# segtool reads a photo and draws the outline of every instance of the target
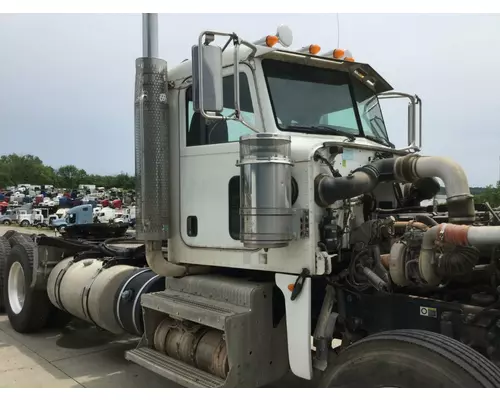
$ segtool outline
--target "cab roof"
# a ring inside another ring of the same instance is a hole
[[[377,94],[393,90],[392,86],[368,64],[354,61],[349,61],[337,60],[332,58],[293,51],[285,49],[262,46],[255,46],[257,51],[253,52],[249,47],[240,46],[240,61],[249,61],[253,58],[260,59],[272,59],[305,65],[309,65],[322,68],[347,72],[355,78],[363,82]],[[174,83],[174,87],[178,87],[183,84],[189,82],[192,75],[192,60],[185,60],[170,70],[168,74],[169,81]],[[234,47],[224,50],[222,63],[223,67],[228,67],[234,65]]]

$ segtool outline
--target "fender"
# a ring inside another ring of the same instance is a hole
[[[311,278],[305,278],[302,290],[295,300],[291,301],[291,292],[288,288],[289,284],[293,285],[296,281],[298,277],[297,275],[281,274],[279,273],[275,275],[275,282],[284,295],[285,302],[286,318],[287,337],[289,360],[291,371],[297,376],[307,380],[311,380],[313,376],[312,362],[311,341]]]

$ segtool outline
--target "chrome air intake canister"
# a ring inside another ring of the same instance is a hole
[[[293,238],[293,220],[291,174],[293,164],[291,160],[291,140],[289,136],[277,134],[258,133],[240,137],[240,159],[237,165],[240,167],[240,214],[241,218],[240,239],[246,248],[272,248],[285,247]]]

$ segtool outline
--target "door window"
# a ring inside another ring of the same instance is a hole
[[[187,127],[186,146],[193,146],[231,142],[238,141],[242,135],[253,133],[253,131],[238,121],[205,120],[200,114],[194,112],[192,91],[192,87],[189,87],[186,93],[187,113]],[[245,121],[251,125],[255,125],[255,113],[253,107],[248,79],[246,74],[242,72],[240,75],[240,107],[242,116]],[[224,103],[224,110],[217,115],[228,116],[234,113],[234,75],[224,77],[223,81]]]

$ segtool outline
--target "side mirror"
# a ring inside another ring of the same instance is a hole
[[[222,50],[219,46],[207,44],[192,46],[193,89],[193,102],[195,111],[203,113],[206,112],[221,112],[223,109],[223,84],[222,61]]]
[[[277,29],[276,35],[270,36],[265,36],[252,44],[257,45],[261,45],[266,46],[267,41],[270,37],[274,37],[281,46],[286,47],[291,47],[293,40],[293,34],[291,29],[286,25],[280,25]]]
[[[278,37],[279,42],[282,46],[287,47],[291,46],[293,41],[293,34],[291,29],[286,25],[281,25],[277,28],[277,32],[276,36]]]
[[[388,99],[408,99],[408,149],[422,148],[422,101],[418,96],[400,92],[388,92],[380,94],[377,96],[379,100]]]
[[[240,90],[239,85],[240,46],[245,46],[251,49],[251,54],[246,57],[253,57],[257,50],[256,46],[241,39],[234,33],[223,33],[219,32],[205,31],[199,37],[197,45],[192,47],[193,93],[194,110],[200,113],[203,118],[215,120],[227,120],[238,121],[257,133],[256,129],[244,121],[240,111]],[[223,76],[222,53],[232,41],[234,45],[234,57],[233,61],[234,71],[234,111],[230,116],[215,115],[213,114],[222,112],[224,108],[223,95]],[[288,43],[292,38],[291,30],[285,26],[281,26],[281,33],[284,37],[284,43]],[[226,36],[228,40],[223,48],[212,44],[216,36]]]

